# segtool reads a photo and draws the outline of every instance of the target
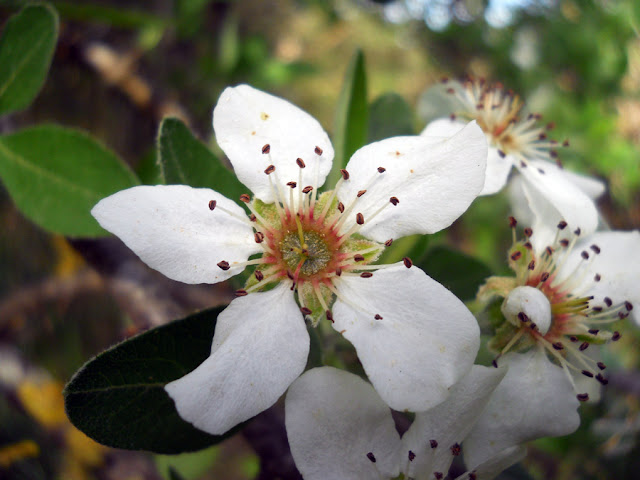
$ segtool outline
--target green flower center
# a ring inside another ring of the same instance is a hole
[[[332,258],[332,252],[323,234],[313,231],[308,231],[304,232],[291,232],[285,235],[279,246],[282,257],[288,268],[293,272],[298,272],[303,276],[311,276],[316,274],[326,268]]]

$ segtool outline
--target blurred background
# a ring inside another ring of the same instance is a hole
[[[428,89],[444,78],[470,74],[498,82],[522,96],[529,109],[555,125],[551,136],[571,143],[560,155],[566,167],[603,179],[609,191],[600,201],[604,222],[614,229],[640,228],[640,174],[638,150],[640,139],[640,3],[635,0],[407,0],[401,1],[333,0],[226,1],[222,0],[90,0],[50,2],[60,14],[59,38],[49,76],[37,99],[27,110],[0,118],[0,133],[8,133],[28,125],[54,123],[85,129],[127,161],[146,182],[152,183],[156,133],[164,115],[179,116],[216,151],[210,114],[223,88],[244,82],[288,99],[316,117],[331,135],[338,99],[347,67],[358,49],[364,52],[367,96],[372,105],[381,94],[395,92],[403,98],[408,108],[397,113],[397,121],[418,133],[430,119],[446,114],[439,96]],[[123,338],[202,308],[226,303],[232,298],[230,285],[185,287],[159,277],[113,243],[72,240],[46,233],[21,216],[0,184],[0,479],[153,479],[168,478],[201,479],[294,478],[271,472],[257,432],[243,433],[203,452],[172,457],[110,449],[94,443],[67,423],[60,392],[64,384],[87,359]],[[640,364],[637,329],[631,328],[606,361],[625,370],[597,406],[583,406],[583,424],[577,433],[564,439],[537,441],[525,463],[508,471],[501,478],[607,479],[633,478],[639,467],[640,385],[635,372]],[[475,203],[464,217],[437,239],[481,260],[494,272],[504,271],[508,241],[508,205],[504,193]],[[0,1],[0,29],[25,1]]]

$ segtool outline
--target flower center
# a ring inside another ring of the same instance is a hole
[[[292,232],[286,234],[280,244],[280,250],[283,259],[290,271],[294,272],[299,271],[300,277],[310,277],[324,270],[330,262],[334,255],[334,251],[329,246],[323,234],[313,231],[302,232],[304,233]]]

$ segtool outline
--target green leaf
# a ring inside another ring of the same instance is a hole
[[[145,332],[121,343],[100,354],[82,367],[69,382],[64,391],[66,412],[71,422],[88,436],[101,443],[112,447],[174,454],[202,449],[219,442],[227,436],[212,436],[195,428],[179,417],[173,402],[163,388],[166,384],[183,376],[193,370],[209,356],[217,317],[223,308],[218,308],[204,311]]]
[[[182,184],[194,187],[204,187],[211,188],[233,200],[237,200],[241,194],[246,192],[247,188],[238,180],[232,171],[225,167],[206,145],[196,138],[182,121],[176,118],[168,117],[161,122],[158,139],[158,158],[167,184]]]
[[[417,264],[430,276],[441,283],[455,294],[461,300],[466,301],[474,299],[480,285],[484,282],[486,278],[492,275],[492,271],[483,263],[475,258],[460,252],[455,251],[443,246],[436,246],[429,250],[422,261]]]
[[[5,27],[0,42],[0,115],[26,108],[33,100],[41,88],[46,78],[56,44],[58,33],[58,17],[56,11],[51,7],[45,4],[34,4],[26,7],[10,18]]]
[[[359,49],[354,55],[347,70],[341,93],[338,102],[334,126],[333,144],[335,151],[335,156],[332,170],[328,177],[327,183],[331,188],[339,178],[339,171],[344,168],[354,152],[366,143],[368,130],[368,109],[366,79],[364,53]]]
[[[387,93],[378,97],[371,105],[369,121],[369,130],[368,141],[372,142],[396,136],[414,135],[413,120],[413,113],[410,107],[404,99],[399,95],[395,93]]]
[[[52,125],[45,125],[26,129],[10,135],[0,137],[0,176],[16,205],[24,215],[43,228],[63,235],[95,237],[107,234],[90,214],[91,208],[101,199],[115,192],[137,185],[139,181],[133,172],[112,152],[83,132]]]

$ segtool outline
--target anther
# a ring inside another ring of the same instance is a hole
[[[249,203],[250,201],[250,197],[248,194],[244,193],[245,194],[241,194],[239,198],[241,202],[245,203]]]
[[[529,326],[530,329],[536,331],[537,329],[538,328],[536,323],[532,322],[531,323]]]
[[[433,449],[437,448],[438,444],[438,443],[435,439],[431,439],[429,442],[431,448]]]
[[[412,260],[408,257],[403,257],[403,260],[402,258],[405,267],[407,268],[411,268],[413,265],[413,264]]]
[[[297,182],[291,181],[286,184],[286,185],[292,188],[295,188],[297,186]]]
[[[510,258],[512,259],[510,260],[516,261],[520,258],[522,254],[521,251],[517,251],[513,253]]]
[[[254,237],[255,242],[258,243],[262,243],[264,240],[264,235],[263,233],[258,231],[259,232],[255,232]]]
[[[323,150],[318,146],[316,146],[314,150],[315,153],[320,156],[321,155],[323,154]]]
[[[595,377],[597,381],[603,385],[604,386],[608,384],[608,380],[600,373],[598,373]]]
[[[554,349],[559,351],[564,349],[564,347],[562,343],[560,342],[556,342],[552,344],[552,345]]]
[[[625,301],[624,303],[626,311],[631,311],[633,309],[633,305],[628,301]]]
[[[381,320],[384,318],[381,315],[377,314],[373,317],[377,320]]]
[[[528,241],[523,244],[523,246],[528,250],[532,250],[533,248],[532,244]]]
[[[611,307],[612,305],[612,301],[609,297],[605,297],[604,300],[603,300],[607,307]]]
[[[611,339],[613,341],[617,341],[621,338],[621,334],[617,331],[615,331],[612,336]]]
[[[360,262],[365,260],[365,257],[361,254],[357,254],[353,256],[355,262]]]
[[[327,319],[333,323],[334,323],[334,321],[332,313],[330,310],[326,310],[325,314]]]
[[[539,168],[537,169],[540,174],[545,174],[545,171],[541,168]],[[550,153],[554,153],[552,152],[554,151],[550,152]],[[553,155],[552,156],[553,158]]]
[[[313,190],[313,187],[311,186],[307,186],[303,188],[302,191],[305,194],[307,194]]]
[[[383,167],[378,167],[377,170],[379,173],[383,173],[387,170]]]
[[[589,400],[589,396],[587,393],[584,393],[576,395],[577,399],[581,402],[585,402]]]
[[[600,247],[594,244],[590,246],[590,248],[594,253],[599,254],[601,251]]]
[[[218,263],[217,262],[217,266],[224,271],[229,270],[230,266],[228,262],[224,260]]]
[[[377,462],[376,461],[376,459],[373,453],[372,452],[368,452],[366,455],[369,460],[373,463]]]
[[[360,275],[360,277],[365,278],[371,278],[373,275],[373,273],[369,272],[362,272]]]
[[[535,268],[535,260],[531,260],[528,266],[529,271],[530,270],[534,270]]]
[[[581,252],[581,257],[586,260],[589,259],[589,255],[587,251],[586,250]]]
[[[442,480],[443,478],[443,474],[442,472],[434,471],[433,474],[435,479],[438,480]]]
[[[579,345],[579,350],[582,351],[586,350],[589,346],[589,343],[585,341],[586,342],[581,343],[580,347]]]
[[[599,329],[589,329],[588,332],[589,333],[593,335],[597,335],[599,333]]]
[[[356,223],[359,225],[363,225],[364,223],[364,217],[362,213],[357,213],[356,216]]]
[[[558,229],[561,230],[565,229],[567,226],[568,225],[566,221],[563,220],[559,222],[557,226]]]
[[[518,319],[523,323],[529,322],[530,320],[526,313],[521,311],[517,315]]]
[[[551,246],[547,246],[545,250],[548,256],[550,256],[552,255],[554,251],[552,247]]]
[[[337,267],[335,271],[336,276],[341,276],[342,274],[342,269],[339,267]]]
[[[350,176],[348,171],[345,169],[341,169],[340,171],[342,176],[344,180],[348,180]]]
[[[505,158],[506,156],[505,152],[501,150],[498,150],[498,153],[501,158]]]
[[[543,272],[541,276],[541,280],[543,283],[547,281],[550,275],[548,272]]]
[[[559,242],[561,246],[566,248],[569,244],[569,240],[567,239],[561,239]]]
[[[600,370],[604,370],[606,369],[606,365],[602,362],[598,362],[597,365]]]
[[[530,227],[526,227],[524,230],[524,232],[525,236],[530,237],[533,235],[533,231]]]
[[[341,214],[342,213],[343,213],[345,209],[345,207],[343,203],[342,202],[338,202],[337,208]]]
[[[259,281],[262,281],[264,278],[264,274],[259,270],[255,270],[254,273],[255,278]]]
[[[492,365],[494,368],[498,368],[498,365],[497,358],[492,360]]]
[[[262,154],[269,154],[270,152],[270,144],[265,144],[262,148]]]
[[[477,480],[477,475],[475,471],[473,471],[469,473],[468,479],[471,480]]]
[[[215,200],[210,200],[208,204],[209,209],[213,211],[215,208],[217,204],[217,201]]]
[[[312,314],[312,310],[307,307],[301,307],[300,310],[303,315],[307,316]]]
[[[395,206],[398,205],[399,201],[397,197],[390,197],[389,201]]]
[[[365,194],[368,191],[366,190],[367,189],[358,191],[357,196],[358,198]]]
[[[517,221],[514,216],[509,216],[508,221],[509,219],[509,224],[510,228],[515,228],[517,225]]]
[[[248,293],[247,291],[243,289],[240,289],[235,291],[235,295],[236,297],[240,297],[248,295]]]
[[[593,376],[595,375],[591,372],[587,370],[582,370],[581,373],[585,376],[591,378],[595,377]]]
[[[410,450],[408,452],[408,457],[409,461],[413,461],[414,460],[416,456],[415,453]]]
[[[562,144],[563,147],[568,147],[570,144],[569,140],[564,140]]]
[[[257,217],[253,214],[250,214],[249,217],[250,221],[255,222],[257,221]]]
[[[574,229],[574,233],[576,236],[580,236],[581,232],[581,230],[578,226],[578,229],[577,227],[575,231]]]
[[[461,452],[461,448],[459,444],[458,443],[454,443],[450,448],[453,456],[459,456]]]
[[[569,340],[574,343],[576,343],[578,340],[579,339],[575,336],[573,335],[569,337]]]
[[[385,240],[384,244],[386,247],[390,247],[392,245],[393,241],[393,239],[390,239],[386,241]]]
[[[599,274],[595,274],[594,279],[595,282],[599,282],[601,279],[601,275]]]
[[[274,172],[275,170],[275,166],[273,165],[269,165],[264,171],[264,173],[268,175]]]
[[[297,158],[296,161],[297,165],[301,168],[305,168],[306,165],[302,158]]]

